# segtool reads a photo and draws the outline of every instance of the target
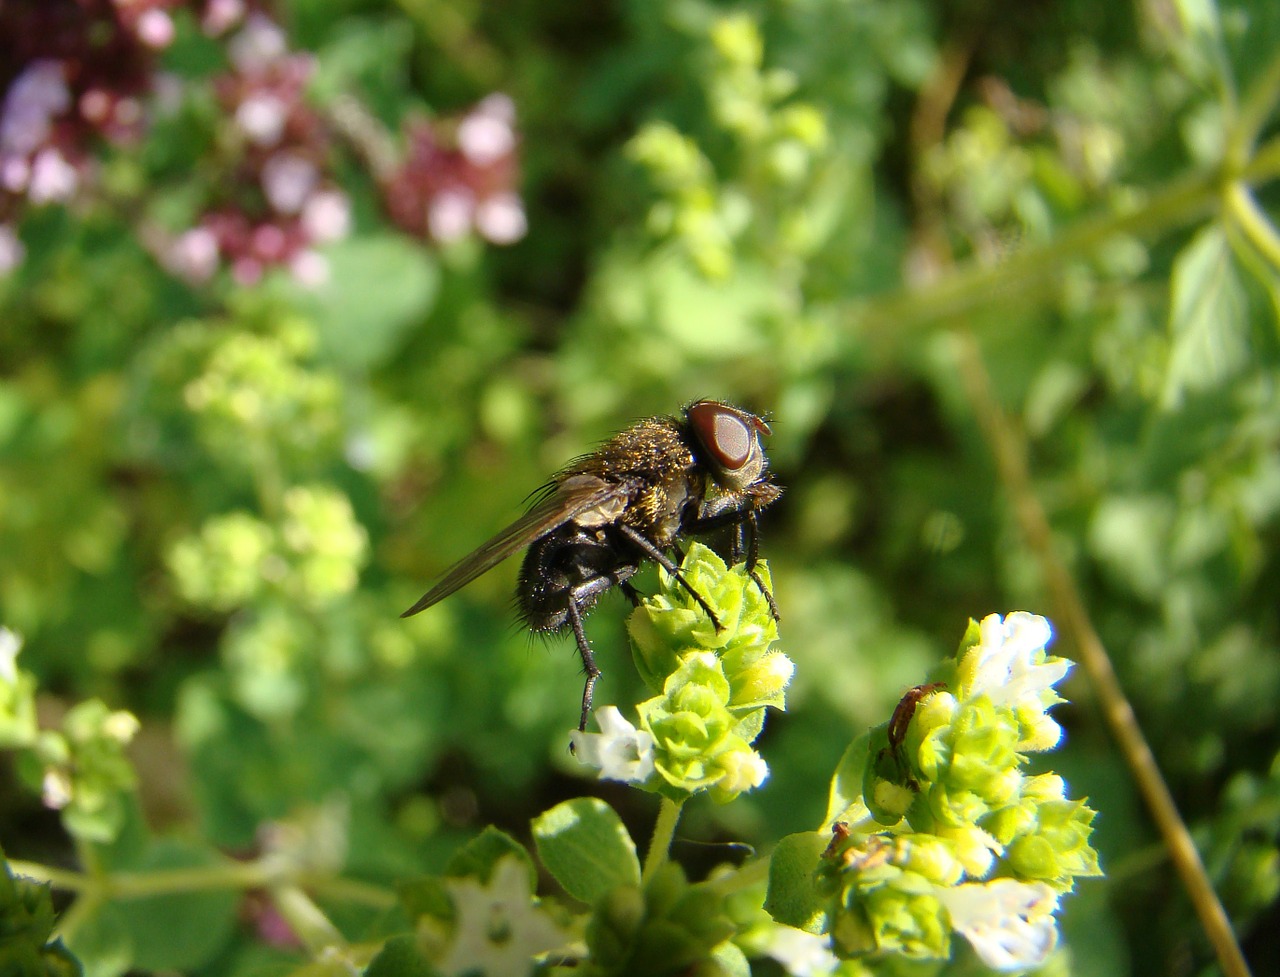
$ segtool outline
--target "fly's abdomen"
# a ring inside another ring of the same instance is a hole
[[[621,547],[618,540],[609,539],[609,529],[588,529],[569,523],[530,544],[521,568],[517,590],[519,609],[528,626],[534,631],[557,631],[569,625],[571,603],[581,615],[591,608],[602,593],[626,580],[636,572],[639,564],[627,547]]]

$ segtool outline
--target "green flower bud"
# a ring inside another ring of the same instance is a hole
[[[901,954],[911,959],[947,959],[950,954],[950,928],[946,911],[936,895],[934,884],[919,874],[886,864],[866,872],[853,872],[842,899],[832,929],[833,946],[839,956],[853,956],[872,952]]]
[[[731,692],[730,707],[735,711],[747,710],[765,706],[783,707],[785,703],[785,690],[794,672],[794,663],[785,655],[780,652],[771,652],[730,677]],[[728,671],[729,667],[727,663],[724,668]]]
[[[1017,837],[1008,845],[1007,858],[1011,869],[1022,878],[1041,880],[1060,890],[1070,889],[1076,876],[1096,876],[1101,874],[1096,852],[1089,843],[1095,813],[1081,801],[1056,800],[1043,803],[1037,811],[1037,824],[1034,832]]]
[[[38,730],[35,703],[36,682],[34,676],[17,668],[16,659],[22,644],[21,639],[9,628],[0,627],[0,748],[26,747],[35,741]]]
[[[753,19],[747,14],[735,14],[719,18],[711,27],[710,39],[718,55],[730,66],[758,70],[763,60],[763,41],[759,28]]]
[[[187,601],[219,611],[231,610],[250,601],[261,591],[268,575],[265,564],[274,547],[274,535],[270,527],[249,514],[237,512],[208,519],[197,535],[179,540],[170,551],[167,561],[179,591]]]

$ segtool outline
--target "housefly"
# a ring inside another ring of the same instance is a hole
[[[558,472],[523,516],[448,569],[434,586],[401,616],[406,618],[439,602],[527,546],[517,585],[517,603],[524,622],[535,633],[573,632],[586,676],[579,727],[584,730],[599,672],[582,621],[600,596],[616,585],[636,604],[640,597],[628,581],[647,560],[659,564],[684,588],[718,628],[722,626],[704,596],[688,583],[669,554],[682,558],[678,540],[723,529],[730,530],[730,556],[735,562],[745,554],[746,569],[778,617],[776,603],[757,572],[758,548],[757,513],[779,497],[783,489],[769,480],[768,461],[760,440],[772,431],[759,416],[719,401],[701,399],[684,408],[680,416],[656,416],[638,422]]]

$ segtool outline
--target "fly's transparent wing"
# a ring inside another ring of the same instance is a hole
[[[593,525],[610,521],[620,514],[629,499],[630,489],[626,483],[611,482],[589,475],[575,475],[554,486],[549,495],[531,507],[524,515],[448,569],[437,583],[401,616],[411,616],[437,603],[468,584],[535,540],[570,521],[580,519]]]

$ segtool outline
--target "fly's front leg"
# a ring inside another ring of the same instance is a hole
[[[677,580],[706,613],[717,631],[724,630],[715,612],[701,594],[684,579],[678,566],[663,552],[636,530],[624,524],[619,524],[617,529],[633,543]]]
[[[752,509],[747,512],[746,517],[740,527],[746,530],[748,542],[747,551],[746,571],[757,586],[767,602],[771,614],[775,622],[780,621],[780,613],[773,594],[765,585],[756,568],[759,554],[759,537],[757,515],[756,510]]]

